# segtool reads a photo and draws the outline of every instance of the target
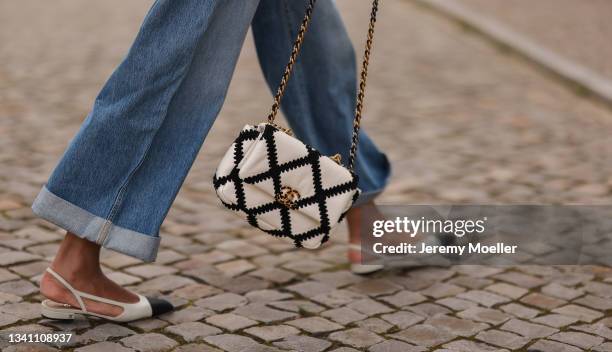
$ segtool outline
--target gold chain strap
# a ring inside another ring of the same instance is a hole
[[[379,0],[373,0],[369,26],[363,61],[361,69],[359,88],[355,113],[353,124],[353,131],[348,168],[354,171],[357,147],[359,139],[359,133],[366,85],[367,73],[373,40],[374,30]],[[297,37],[294,42],[291,54],[275,96],[271,110],[268,116],[268,123],[273,124],[276,116],[280,108],[280,103],[284,94],[287,84],[304,39],[305,34],[311,21],[313,11],[316,0],[310,0],[300,27]]]
[[[373,0],[369,26],[364,54],[360,76],[359,91],[357,97],[357,101],[353,125],[353,131],[351,147],[349,156],[348,169],[350,170],[354,170],[358,141],[359,143],[359,135],[366,84],[369,62],[372,46],[379,0]]]
[[[276,116],[280,107],[280,103],[283,96],[291,73],[304,39],[304,36],[307,30],[311,20],[312,14],[316,0],[309,0],[309,2],[296,39],[295,39],[289,61],[283,74],[281,81],[277,90],[271,110],[268,116],[268,123],[273,124]]]

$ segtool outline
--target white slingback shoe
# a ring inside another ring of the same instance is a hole
[[[49,299],[44,300],[41,304],[41,315],[46,318],[61,320],[69,320],[73,319],[78,315],[93,316],[116,322],[127,322],[159,315],[172,311],[174,308],[168,301],[161,299],[146,297],[137,293],[139,301],[135,303],[125,303],[97,296],[76,290],[62,277],[50,268],[45,269],[73,295],[78,303],[80,308],[76,308],[70,305],[53,301]],[[94,301],[120,307],[123,309],[122,313],[116,316],[109,316],[87,311],[83,298]]]
[[[368,253],[380,258],[384,263],[363,264],[359,263],[350,263],[350,269],[352,273],[360,275],[365,275],[373,273],[382,270],[385,266],[384,262],[385,258],[379,255],[372,252],[368,252]],[[349,250],[361,252],[362,250],[361,245],[353,243],[349,243],[348,246]]]
[[[350,269],[354,274],[365,275],[379,271],[393,264],[398,264],[397,267],[417,267],[423,264],[416,260],[410,261],[405,258],[400,257],[398,258],[391,258],[391,257],[376,253],[366,249],[362,249],[361,245],[353,243],[349,243],[348,246],[349,250],[362,251],[377,259],[367,264],[355,263],[351,263]],[[456,237],[452,236],[448,236],[444,239],[438,235],[434,235],[432,236],[428,236],[425,242],[429,245],[450,245],[456,243]],[[442,255],[442,257],[446,257],[446,255]]]

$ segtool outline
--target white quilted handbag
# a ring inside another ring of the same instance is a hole
[[[282,128],[274,123],[287,82],[298,54],[311,18],[316,0],[310,0],[289,60],[278,89],[267,122],[256,125],[246,125],[224,156],[215,173],[213,182],[217,195],[225,206],[241,215],[252,225],[273,236],[290,238],[296,246],[313,249],[327,241],[331,232],[341,221],[359,195],[358,180],[354,170],[367,70],[379,0],[374,0],[361,75],[348,168],[340,164],[339,155],[331,157],[321,155],[317,150],[293,137],[290,131]]]

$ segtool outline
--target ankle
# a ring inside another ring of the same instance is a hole
[[[68,232],[59,249],[51,265],[52,269],[65,279],[70,282],[86,277],[98,276],[102,274],[99,259],[100,248],[97,244],[80,238]]]
[[[362,222],[363,216],[373,211],[376,211],[376,206],[372,200],[368,202],[351,208],[347,213],[346,217],[349,233],[349,242],[359,244],[360,242]]]
[[[55,261],[49,266],[53,270],[58,274],[64,279],[70,283],[77,283],[85,280],[89,280],[104,275],[100,267],[91,265],[90,264],[84,265],[72,262],[61,262]]]

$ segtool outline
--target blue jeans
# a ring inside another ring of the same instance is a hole
[[[81,237],[106,247],[146,261],[154,261],[159,245],[159,229],[223,103],[247,31],[251,23],[261,66],[268,84],[275,91],[285,66],[306,6],[306,0],[157,0],[149,11],[130,51],[100,92],[90,113],[32,206],[36,214]],[[282,104],[283,111],[291,127],[300,139],[329,155],[344,151],[343,159],[347,161],[356,91],[356,68],[354,51],[333,1],[319,0],[315,9],[312,22]],[[361,132],[357,168],[363,193],[362,202],[381,192],[387,181],[390,169],[387,159],[376,147],[366,133]]]

